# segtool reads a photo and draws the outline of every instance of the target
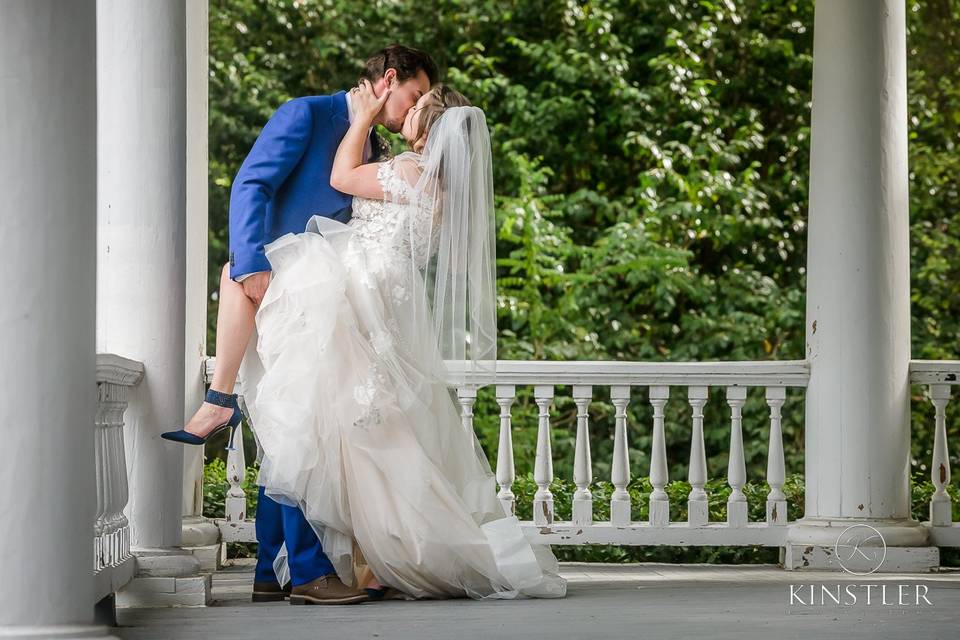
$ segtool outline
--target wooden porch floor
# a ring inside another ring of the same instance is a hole
[[[567,599],[482,602],[466,600],[367,603],[362,605],[292,607],[285,603],[250,603],[251,566],[235,565],[213,575],[214,606],[203,608],[120,610],[114,634],[126,640],[211,638],[289,640],[298,638],[331,639],[446,640],[493,639],[706,638],[710,640],[756,638],[796,639],[827,638],[956,638],[960,632],[960,571],[946,570],[937,574],[875,574],[865,577],[818,572],[787,572],[774,566],[686,565],[659,564],[607,565],[564,563],[563,572],[569,581]],[[896,600],[897,584],[924,584],[932,606],[884,606],[879,604],[850,606],[790,604],[790,585],[887,584],[888,600]]]

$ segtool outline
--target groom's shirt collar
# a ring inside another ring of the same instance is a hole
[[[370,140],[370,136],[375,128],[371,127],[365,140],[362,159],[364,163],[368,162],[372,154],[372,148]],[[345,95],[349,122],[352,124],[354,117],[354,112],[350,93],[348,90]]]

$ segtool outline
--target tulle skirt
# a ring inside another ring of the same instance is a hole
[[[265,247],[273,275],[256,317],[256,354],[248,351],[244,367],[246,401],[263,455],[259,479],[270,498],[300,507],[320,537],[324,549],[345,584],[354,584],[354,540],[378,581],[416,598],[471,597],[475,598],[562,597],[566,589],[555,558],[548,546],[531,544],[514,516],[506,517],[496,496],[494,477],[474,432],[464,427],[456,403],[444,380],[444,370],[426,314],[422,278],[357,235],[352,227],[326,218],[313,218],[321,233],[287,234]]]

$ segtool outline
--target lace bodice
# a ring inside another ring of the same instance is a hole
[[[379,256],[383,262],[401,261],[406,264],[413,255],[418,267],[422,269],[426,265],[429,258],[428,252],[435,252],[438,245],[440,226],[439,212],[433,210],[433,206],[424,206],[422,199],[430,197],[422,194],[420,205],[412,204],[414,190],[407,178],[401,177],[395,167],[395,160],[379,164],[377,177],[387,199],[383,200],[354,197],[352,218],[348,224],[352,227],[367,253]]]

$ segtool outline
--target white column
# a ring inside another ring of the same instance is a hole
[[[208,134],[208,3],[186,0],[186,28],[186,233],[184,401],[183,418],[184,424],[203,402],[205,392],[204,367],[206,358],[208,205]],[[182,530],[182,543],[200,562],[203,570],[216,570],[219,558],[219,531],[212,522],[202,517],[204,447],[183,447]]]
[[[94,627],[93,531],[96,502],[94,431],[97,400],[95,347],[96,137],[96,24],[94,0],[65,3],[52,0],[8,0],[0,6],[0,172],[0,189],[5,199],[0,220],[0,270],[6,290],[0,309],[0,433],[6,453],[0,468],[0,515],[5,579],[0,584],[0,638],[57,638],[104,637],[106,629]]]
[[[818,3],[815,10],[813,96],[807,270],[806,344],[812,374],[806,396],[806,516],[790,533],[791,542],[833,546],[840,531],[854,520],[868,521],[882,530],[888,546],[925,545],[925,531],[910,519],[909,470],[910,405],[909,390],[910,331],[905,6],[900,0],[848,0]]]
[[[98,254],[97,349],[131,358],[145,364],[145,378],[131,396],[126,418],[129,476],[131,541],[141,577],[120,594],[119,605],[203,604],[207,597],[196,576],[199,562],[181,549],[183,445],[161,440],[158,434],[182,424],[184,409],[184,345],[186,254],[186,187],[185,2],[99,0],[97,9],[98,162]],[[169,576],[184,580],[171,586]]]

